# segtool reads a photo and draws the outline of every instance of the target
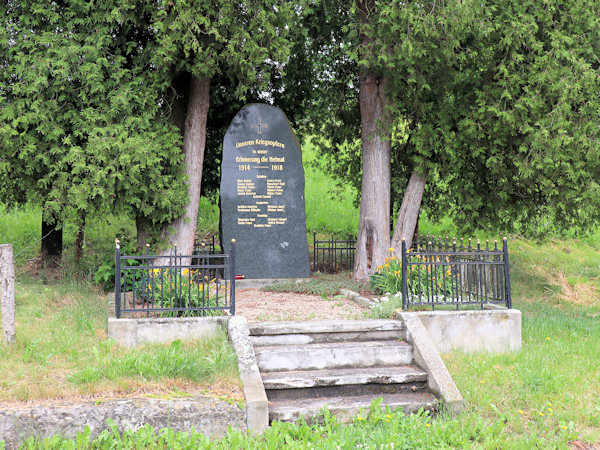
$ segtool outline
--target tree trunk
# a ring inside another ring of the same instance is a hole
[[[422,176],[415,170],[413,170],[407,187],[404,195],[397,222],[395,228],[391,244],[394,249],[394,255],[399,256],[401,251],[402,238],[406,240],[406,248],[408,249],[412,246],[412,241],[419,216],[419,212],[427,177],[427,171]]]
[[[385,109],[387,103],[386,94],[386,78],[364,73],[360,78],[360,90],[359,97],[361,117],[362,137],[362,162],[363,166],[359,225],[353,278],[357,281],[366,282],[375,271],[377,266],[383,263],[388,251],[390,239],[390,197],[391,145],[389,137],[383,134],[382,130],[386,130],[389,122],[388,114]]]
[[[14,296],[15,282],[13,254],[12,244],[0,244],[0,313],[2,325],[3,341],[6,345],[15,341],[15,300]]]
[[[61,259],[62,251],[63,231],[62,227],[58,229],[56,227],[60,225],[56,220],[54,223],[46,222],[42,216],[41,237],[42,235],[41,244],[41,258],[44,263],[50,265],[58,265]]]
[[[137,247],[138,251],[142,252],[146,249],[146,244],[149,243],[151,222],[148,218],[141,216],[137,216],[135,220],[136,220],[136,229]]]
[[[183,148],[185,156],[185,171],[188,181],[188,193],[189,201],[184,214],[169,225],[165,233],[170,247],[166,255],[170,253],[176,245],[178,254],[191,255],[193,248],[197,222],[198,207],[199,203],[206,135],[206,128],[209,103],[210,79],[206,78],[201,79],[191,76],[184,131]],[[167,263],[168,259],[159,262],[159,264]]]

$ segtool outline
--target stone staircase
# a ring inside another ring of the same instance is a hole
[[[250,340],[253,346],[268,401],[269,421],[294,421],[302,416],[308,421],[316,421],[324,405],[341,420],[348,420],[362,409],[367,411],[374,399],[382,398],[382,406],[389,405],[391,409],[401,408],[407,413],[414,412],[421,408],[433,410],[439,401],[428,391],[428,373],[415,364],[412,345],[407,342],[404,322],[395,320],[366,320],[362,321],[276,322],[249,324]]]

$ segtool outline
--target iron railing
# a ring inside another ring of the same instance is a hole
[[[437,242],[433,240],[427,241],[417,239],[413,248],[407,251],[405,240],[402,245],[401,269],[403,310],[413,306],[449,306],[458,308],[465,305],[479,305],[482,309],[487,304],[499,304],[512,308],[507,240],[503,239],[503,246],[500,250],[496,240],[492,249],[487,241],[484,249],[479,241],[475,247],[471,245],[471,239],[465,247],[463,239],[458,246],[456,241],[451,242],[439,238]]]
[[[193,247],[193,253],[194,255],[206,253],[212,254],[216,253],[216,246],[215,235],[212,235],[210,240],[203,240],[195,239]]]
[[[169,317],[235,314],[235,240],[232,240],[230,254],[217,254],[205,253],[190,255],[178,255],[176,247],[170,256],[158,255],[121,255],[120,244],[117,239],[115,249],[115,312],[117,319],[126,313],[134,317]]]
[[[336,273],[345,270],[351,270],[354,265],[354,260],[356,248],[356,240],[350,233],[346,239],[336,239],[332,233],[330,239],[317,239],[316,230],[313,233],[313,263],[312,268],[313,272]]]

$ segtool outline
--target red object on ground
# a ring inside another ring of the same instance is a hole
[[[235,279],[238,280],[243,279],[246,277],[243,275],[235,275]]]

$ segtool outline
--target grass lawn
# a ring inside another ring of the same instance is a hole
[[[7,402],[37,400],[48,398],[78,398],[84,396],[118,395],[135,392],[174,392],[189,393],[208,392],[240,398],[239,381],[235,356],[224,332],[213,339],[191,343],[147,346],[132,350],[119,347],[106,339],[106,295],[91,285],[80,281],[57,280],[45,283],[21,274],[16,284],[15,306],[16,312],[16,343],[9,346],[0,346],[0,401]]]

